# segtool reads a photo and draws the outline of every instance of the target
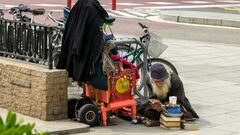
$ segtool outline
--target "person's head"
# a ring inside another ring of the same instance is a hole
[[[155,64],[154,63],[151,67],[151,75],[150,79],[153,89],[153,93],[157,95],[158,97],[162,99],[166,98],[167,95],[169,90],[170,84],[170,78],[169,74],[165,68],[164,65],[163,65],[159,63]]]

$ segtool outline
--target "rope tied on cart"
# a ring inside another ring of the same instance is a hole
[[[106,41],[103,47],[102,60],[103,64],[102,65],[103,72],[105,75],[110,72],[115,70],[115,67],[110,56],[109,55],[110,52],[115,46],[114,42],[110,40],[109,40],[107,41]]]

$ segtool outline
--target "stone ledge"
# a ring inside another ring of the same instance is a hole
[[[67,98],[68,76],[67,71],[63,70],[57,70],[55,69],[51,70],[47,69],[47,67],[22,61],[6,58],[0,57],[0,99],[1,97],[0,103],[0,107],[1,107],[24,114],[30,116],[43,120],[47,120],[51,121],[54,120],[58,120],[67,118]]]

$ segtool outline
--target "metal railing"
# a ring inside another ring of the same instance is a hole
[[[23,60],[30,62],[47,65],[48,65],[49,70],[53,68],[53,60],[52,55],[53,47],[52,45],[53,27],[41,25],[39,24],[34,24],[23,22],[13,21],[15,20],[0,19],[0,56],[8,57]]]

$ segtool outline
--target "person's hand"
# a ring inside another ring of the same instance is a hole
[[[160,101],[156,99],[147,99],[151,102],[150,103],[154,104],[155,103],[160,103]]]
[[[156,111],[160,112],[165,108],[165,104],[164,106],[161,102],[152,102],[154,103],[151,102],[150,104],[152,109],[156,110]]]

